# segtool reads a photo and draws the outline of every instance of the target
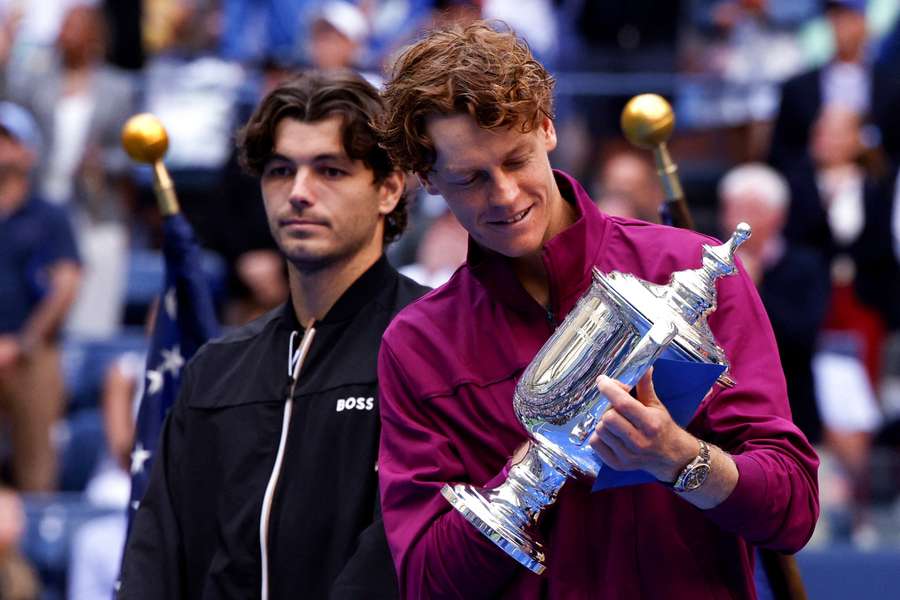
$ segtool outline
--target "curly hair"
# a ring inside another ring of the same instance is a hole
[[[376,89],[359,75],[351,71],[307,71],[279,85],[264,98],[237,136],[240,163],[247,173],[259,177],[273,152],[277,125],[286,117],[303,122],[316,122],[338,114],[343,120],[341,137],[344,150],[351,159],[360,161],[373,171],[375,185],[381,184],[396,168],[384,148],[380,146],[375,124],[384,114],[384,104]],[[406,228],[408,217],[405,193],[392,212],[385,216],[383,242],[388,243],[397,239]]]
[[[484,129],[520,127],[523,134],[533,130],[547,117],[553,118],[552,95],[555,81],[545,68],[535,59],[525,41],[517,37],[509,27],[500,22],[476,21],[464,27],[458,25],[429,32],[422,39],[402,50],[390,71],[390,78],[383,92],[388,109],[378,124],[382,144],[398,167],[419,174],[428,174],[436,159],[436,150],[426,130],[427,118],[434,115],[469,114]]]

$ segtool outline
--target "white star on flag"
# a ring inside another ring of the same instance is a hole
[[[151,452],[143,448],[142,442],[138,442],[131,455],[131,465],[130,469],[132,476],[142,471],[146,462],[148,461],[151,456]]]
[[[163,383],[163,373],[157,370],[149,370],[146,372],[147,384],[147,393],[151,395],[157,393],[161,390]]]
[[[167,289],[163,299],[166,312],[169,317],[172,321],[176,320],[177,312],[177,297],[175,287]]]
[[[184,360],[180,353],[180,349],[178,345],[175,345],[174,347],[168,350],[164,349],[161,351],[163,362],[159,369],[162,372],[168,371],[172,373],[173,376],[177,376],[181,368],[184,364]]]

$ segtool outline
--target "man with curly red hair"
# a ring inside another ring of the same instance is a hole
[[[811,535],[818,511],[815,452],[791,421],[779,359],[765,312],[746,272],[718,282],[718,310],[710,317],[710,326],[729,357],[737,386],[713,389],[686,430],[674,422],[647,377],[638,384],[636,398],[616,382],[602,378],[597,384],[613,405],[593,432],[591,445],[606,465],[617,470],[643,469],[660,482],[591,493],[590,481],[570,480],[542,521],[549,564],[544,576],[531,574],[476,530],[440,496],[444,484],[458,481],[491,487],[500,482],[527,445],[526,434],[513,412],[512,397],[518,376],[591,283],[591,270],[630,272],[647,281],[665,283],[673,271],[697,267],[706,238],[697,233],[601,214],[577,180],[551,167],[548,155],[558,144],[553,119],[553,78],[514,34],[479,21],[467,27],[435,30],[400,54],[384,92],[389,108],[380,126],[383,143],[397,166],[415,172],[429,192],[442,195],[470,237],[467,262],[448,283],[402,311],[385,333],[379,359],[382,429],[379,463],[384,521],[404,598],[451,597],[568,598],[579,597],[754,598],[753,551],[756,544],[790,552],[800,549]],[[674,485],[681,473],[703,459],[710,471],[698,487]]]

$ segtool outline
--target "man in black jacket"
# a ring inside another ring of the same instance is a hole
[[[239,135],[242,164],[259,177],[271,232],[288,265],[291,295],[286,305],[202,348],[186,368],[178,400],[166,422],[149,487],[137,513],[125,554],[119,598],[387,598],[397,596],[394,570],[384,537],[377,495],[376,456],[379,432],[376,361],[382,333],[395,313],[426,290],[394,271],[383,255],[384,244],[400,234],[405,224],[404,178],[378,146],[371,124],[383,110],[377,91],[357,75],[307,73],[276,88],[262,102]]]

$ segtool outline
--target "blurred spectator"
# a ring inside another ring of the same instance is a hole
[[[434,0],[361,0],[357,3],[366,15],[371,28],[369,44],[365,65],[370,68],[379,68],[395,50],[412,39],[431,22]]]
[[[214,0],[144,0],[142,15],[142,42],[152,56],[164,53],[192,56],[204,52],[212,53],[220,38],[221,31],[219,3]],[[240,4],[247,5],[246,0],[240,0]]]
[[[369,32],[369,25],[363,12],[354,4],[341,0],[332,0],[324,3],[314,14],[309,26],[309,37],[307,52],[310,65],[314,68],[324,70],[353,68],[360,66],[361,53],[365,46]]]
[[[788,186],[784,178],[770,167],[757,163],[751,163],[732,168],[719,182],[720,221],[723,238],[728,237],[742,220],[752,225],[752,236],[740,247],[738,254],[746,270],[756,284],[774,330],[788,389],[788,394],[794,421],[812,443],[820,443],[822,436],[822,426],[816,402],[811,363],[817,337],[826,313],[830,288],[828,269],[821,255],[810,249],[790,243],[782,236],[790,200]]]
[[[129,70],[138,70],[144,65],[144,47],[142,37],[142,19],[144,2],[123,2],[116,0],[103,0],[104,11],[110,24],[109,47],[107,53],[110,64]]]
[[[620,140],[619,119],[622,108],[632,95],[646,91],[651,84],[655,92],[670,96],[673,90],[672,77],[676,70],[677,45],[685,1],[657,2],[650,0],[634,0],[627,2],[612,0],[561,0],[557,3],[557,17],[555,25],[560,31],[556,67],[560,72],[560,93],[555,105],[557,129],[567,142],[556,149],[553,155],[554,163],[585,181],[590,181],[601,150],[610,139]]]
[[[37,600],[39,596],[39,588],[37,579],[34,571],[23,558],[18,551],[18,545],[25,529],[25,516],[21,500],[13,491],[0,487],[0,597],[4,600]]]
[[[107,449],[106,455],[100,463],[85,492],[86,498],[92,505],[112,509],[110,514],[89,520],[80,527],[74,536],[69,573],[68,600],[109,600],[112,596],[114,585],[117,578],[126,536],[126,509],[130,492],[130,478],[129,473],[135,428],[134,416],[143,390],[145,356],[138,353],[128,353],[119,357],[110,367],[104,382],[102,401],[103,418]],[[152,313],[148,329],[152,331]]]
[[[318,3],[312,0],[222,0],[223,29],[221,43],[221,53],[224,58],[248,64],[261,62],[264,57],[273,57],[277,59],[289,61],[295,59],[298,46],[298,33],[304,30],[304,19],[309,11]]]
[[[417,249],[416,262],[399,269],[401,273],[428,287],[437,287],[447,282],[458,267],[465,262],[468,248],[468,234],[451,213],[447,210],[443,215],[434,220],[425,232]]]
[[[126,76],[104,65],[103,60],[106,45],[107,29],[102,12],[81,1],[66,12],[59,31],[52,62],[45,65],[30,65],[10,81],[10,95],[33,112],[48,143],[40,164],[40,191],[48,200],[61,204],[73,201],[92,218],[99,220],[120,216],[125,208],[114,190],[107,189],[108,182],[93,180],[107,171],[120,175],[129,164],[120,146],[121,127],[133,111],[133,87]]]
[[[247,175],[240,166],[236,146],[232,144],[229,157],[221,172],[218,187],[212,195],[215,199],[215,210],[209,211],[209,225],[204,236],[205,245],[224,257],[227,270],[227,300],[222,321],[227,325],[243,324],[269,307],[272,300],[286,292],[286,273],[269,229],[258,179]],[[291,67],[272,58],[266,61],[258,78],[249,79],[236,110],[235,129],[247,121],[261,98],[292,74]]]
[[[236,276],[245,291],[233,300],[226,312],[225,323],[234,325],[243,324],[273,309],[286,300],[288,296],[287,276],[283,261],[275,250],[258,249],[247,251],[239,255],[234,265]]]
[[[558,51],[559,40],[557,20],[552,0],[482,0],[482,17],[486,19],[495,19],[502,20],[515,30],[517,34],[526,40],[535,56],[544,64],[550,66],[554,65]]]
[[[849,483],[851,511],[844,533],[866,538],[861,532],[872,531],[863,508],[869,499],[870,449],[874,432],[881,426],[882,418],[874,390],[882,375],[882,351],[887,331],[900,327],[900,267],[892,250],[890,227],[896,172],[862,144],[862,116],[839,103],[824,107],[813,124],[810,143],[810,163],[797,163],[790,174],[799,209],[791,214],[793,234],[801,241],[814,245],[830,260],[833,292],[820,348],[813,365],[823,419],[827,427],[826,440]]]
[[[683,70],[703,75],[679,82],[678,113],[680,122],[702,127],[727,127],[739,135],[740,161],[758,160],[766,156],[769,148],[773,120],[778,106],[779,86],[784,80],[807,67],[799,32],[806,20],[815,15],[819,8],[819,0],[796,0],[789,2],[774,0],[691,0],[691,26],[683,36],[680,55]]]
[[[182,210],[204,245],[215,245],[220,237],[220,221],[245,224],[243,211],[231,214],[232,205],[223,206],[220,187],[222,171],[233,154],[233,135],[241,108],[242,94],[248,91],[248,103],[255,100],[255,81],[241,65],[225,61],[217,56],[219,33],[213,25],[215,12],[208,1],[167,4],[167,0],[155,0],[157,14],[148,9],[148,19],[155,14],[154,46],[157,50],[145,66],[143,108],[157,116],[166,127],[169,139],[169,148],[165,158],[180,199]],[[142,170],[140,179],[142,224],[145,236],[144,245],[151,246],[158,244],[159,218],[149,170]]]
[[[51,428],[61,412],[63,400],[63,387],[57,336],[77,292],[80,276],[79,260],[71,227],[63,210],[35,197],[32,192],[30,178],[34,164],[41,152],[40,134],[36,123],[26,110],[10,102],[0,102],[0,408],[9,426],[11,436],[13,477],[18,489],[30,491],[51,491],[56,482],[56,459],[50,436]]]
[[[50,202],[71,205],[78,239],[85,263],[85,280],[67,325],[70,331],[95,335],[111,335],[117,330],[122,318],[126,264],[129,164],[120,143],[121,128],[134,109],[132,84],[127,77],[105,65],[106,25],[101,10],[83,3],[77,3],[65,13],[51,62],[31,66],[10,81],[10,95],[34,113],[47,143],[36,172],[42,196]]]
[[[862,119],[859,113],[839,105],[824,108],[814,123],[810,143],[810,162],[797,163],[789,173],[797,208],[791,212],[789,230],[794,239],[820,249],[831,261],[836,285],[845,288],[876,313],[885,326],[891,329],[900,328],[900,273],[892,245],[891,223],[897,172],[878,153],[867,150],[862,141]],[[841,304],[835,306],[835,318],[840,318]],[[878,372],[877,368],[871,367],[873,374]],[[877,353],[873,347],[868,354]]]
[[[600,208],[609,214],[634,218],[654,223],[660,223],[659,209],[663,201],[662,189],[653,164],[647,157],[632,151],[628,150],[614,153],[605,160],[593,184],[594,191],[593,196]]]
[[[792,164],[806,155],[813,121],[823,108],[833,104],[838,104],[867,117],[867,144],[874,146],[880,143],[895,160],[900,150],[900,113],[896,110],[900,97],[900,79],[896,65],[884,62],[873,65],[868,47],[868,33],[865,14],[866,0],[826,0],[826,12],[835,42],[835,53],[830,63],[789,79],[782,87],[781,98],[770,149],[770,161],[781,169],[790,169]]]
[[[837,460],[840,473],[823,475],[829,484],[822,487],[823,523],[833,536],[849,536],[855,530],[857,540],[863,538],[868,527],[870,449],[874,432],[880,423],[880,415],[873,389],[857,357],[827,340],[823,343],[819,338],[829,304],[830,279],[827,265],[820,254],[808,248],[792,244],[783,237],[782,230],[786,220],[789,195],[787,182],[770,167],[760,164],[748,164],[731,169],[720,183],[722,233],[731,232],[739,221],[750,222],[754,235],[737,251],[743,264],[756,283],[773,327],[785,376],[794,421],[813,443],[822,444]]]

